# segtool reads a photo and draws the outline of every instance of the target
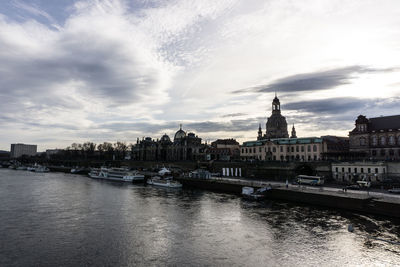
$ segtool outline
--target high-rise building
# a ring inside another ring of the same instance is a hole
[[[35,156],[37,152],[37,145],[32,145],[17,143],[19,144],[11,144],[11,158],[16,158],[20,157],[24,155],[29,156]]]

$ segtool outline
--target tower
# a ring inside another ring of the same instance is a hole
[[[262,140],[263,138],[262,134],[261,123],[259,125],[258,135],[257,140]]]
[[[288,138],[289,136],[288,134],[286,118],[285,117],[281,115],[280,102],[276,94],[275,93],[275,97],[272,102],[272,114],[268,119],[266,125],[266,131],[265,138],[269,139],[274,138]]]
[[[296,129],[295,131],[294,123],[292,129],[291,133],[291,137],[289,138],[297,138],[296,133]]]

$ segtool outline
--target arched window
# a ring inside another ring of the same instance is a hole
[[[372,139],[372,145],[375,146],[377,145],[377,136],[373,136]]]
[[[381,136],[380,139],[380,145],[385,145],[386,143],[386,138],[383,136]]]
[[[385,150],[383,148],[381,151],[381,156],[385,156],[386,154]]]
[[[395,139],[393,135],[392,135],[390,136],[389,137],[389,145],[394,145],[395,143]]]
[[[313,151],[316,152],[317,150],[317,146],[315,145],[313,145]]]

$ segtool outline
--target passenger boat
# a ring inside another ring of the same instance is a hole
[[[182,184],[177,181],[173,180],[172,181],[172,177],[162,178],[158,176],[155,176],[147,180],[147,184],[158,186],[173,188],[181,188],[182,186]]]
[[[111,180],[118,181],[131,182],[140,181],[144,181],[144,175],[141,174],[136,171],[130,171],[124,168],[101,168],[99,169],[92,169],[89,173],[89,177],[93,178]]]
[[[245,198],[253,200],[260,200],[265,198],[267,194],[268,191],[272,189],[271,186],[266,186],[268,187],[263,187],[256,190],[255,191],[253,187],[243,187],[242,190],[242,196]]]
[[[35,167],[34,171],[39,173],[43,173],[51,171],[49,170],[50,169],[44,166],[39,165]]]

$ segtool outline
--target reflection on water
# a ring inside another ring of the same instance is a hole
[[[386,218],[277,202],[250,202],[233,195],[189,189],[175,190],[114,182],[93,180],[82,176],[50,173],[39,174],[0,169],[0,265],[28,266],[125,265],[182,265],[285,266],[306,265],[319,266],[394,265],[400,262],[400,247],[399,242],[400,222]],[[346,226],[350,223],[354,225],[355,233],[349,233]]]

